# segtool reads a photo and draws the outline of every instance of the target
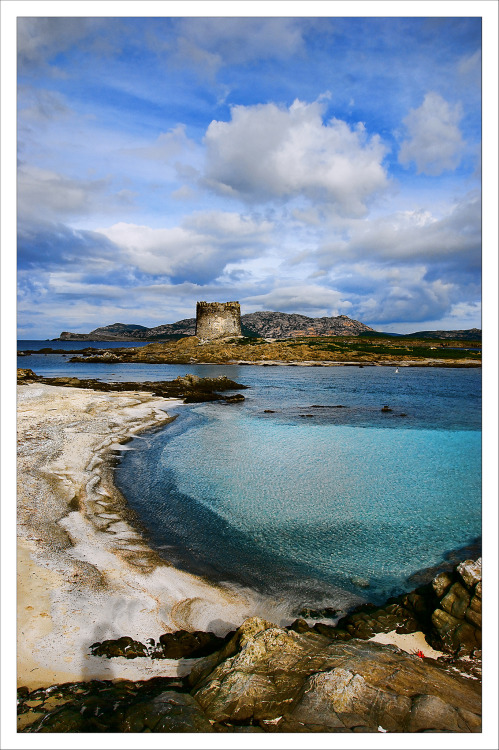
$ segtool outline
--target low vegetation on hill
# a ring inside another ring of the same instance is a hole
[[[138,362],[188,364],[201,363],[270,363],[315,363],[406,364],[450,366],[480,366],[481,354],[476,342],[454,341],[381,338],[364,335],[353,337],[300,337],[283,340],[244,337],[238,338],[204,342],[196,337],[187,337],[177,341],[152,343],[142,347],[110,350],[87,350],[80,356],[73,357],[71,361],[100,362]]]

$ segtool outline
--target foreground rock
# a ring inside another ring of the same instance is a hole
[[[250,618],[236,632],[223,649],[197,664],[188,679],[180,680],[161,678],[135,683],[125,680],[67,684],[29,692],[22,688],[18,691],[19,731],[37,732],[360,732],[479,732],[481,724],[481,699],[479,682],[452,673],[436,661],[408,654],[395,647],[353,639],[347,643],[335,642],[317,633],[302,634],[279,627],[259,618]]]
[[[150,638],[146,645],[127,636],[94,644],[89,648],[94,655],[132,659],[198,658],[186,679],[157,678],[136,682],[125,680],[70,683],[30,692],[24,687],[18,691],[19,731],[34,732],[362,732],[481,732],[481,685],[470,655],[477,661],[481,629],[475,619],[481,598],[481,561],[466,560],[450,572],[439,573],[431,583],[378,608],[365,605],[341,620],[336,627],[319,622],[311,626],[302,618],[285,629],[255,616],[245,621],[240,628],[221,639],[212,633],[179,631],[161,636],[157,644]],[[404,635],[419,630],[448,654],[436,659],[372,641],[373,634],[390,632]],[[451,629],[441,624],[444,612],[460,623]],[[472,641],[465,626],[475,620]]]
[[[257,722],[261,727],[277,731],[378,731],[378,727],[394,732],[437,731],[465,732],[476,731],[480,724],[481,703],[479,686],[472,681],[445,672],[434,661],[407,654],[394,647],[355,640],[345,643],[331,643],[326,637],[313,633],[302,634],[284,630],[256,617],[243,624],[223,654],[225,658],[206,675],[196,670],[191,674],[192,694],[210,720],[218,722]]]

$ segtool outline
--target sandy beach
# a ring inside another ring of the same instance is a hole
[[[258,613],[279,620],[279,612],[251,592],[228,590],[169,566],[152,551],[136,529],[124,499],[112,483],[112,471],[106,457],[130,436],[168,422],[167,408],[180,403],[139,392],[103,393],[81,389],[34,384],[18,387],[18,684],[32,688],[63,682],[99,678],[145,679],[156,675],[173,676],[185,674],[192,664],[179,661],[116,658],[109,660],[89,655],[91,643],[125,635],[144,641],[175,630],[211,630],[220,636],[240,625],[248,617]]]

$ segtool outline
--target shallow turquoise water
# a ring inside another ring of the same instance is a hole
[[[135,442],[136,451],[127,452],[117,473],[118,483],[148,527],[152,542],[177,564],[218,579],[229,579],[267,591],[285,590],[292,596],[318,600],[322,588],[332,602],[335,587],[377,601],[407,588],[407,577],[421,568],[438,564],[445,552],[467,544],[481,535],[481,453],[479,372],[415,370],[403,373],[404,382],[389,368],[374,368],[367,374],[345,368],[310,370],[252,370],[252,387],[243,406],[213,404],[179,408],[177,422],[161,432]],[[393,405],[393,413],[380,412],[383,400]],[[337,409],[339,394],[344,408]],[[272,413],[264,411],[272,404]]]

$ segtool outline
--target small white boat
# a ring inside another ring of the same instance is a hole
[[[398,373],[399,372],[398,368],[396,368],[395,373]]]

